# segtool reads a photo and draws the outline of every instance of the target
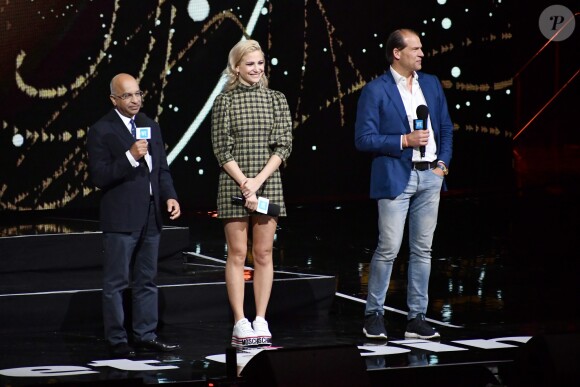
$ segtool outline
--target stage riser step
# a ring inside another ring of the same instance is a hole
[[[54,331],[93,332],[100,335],[102,330],[101,290],[89,291],[41,294],[0,296],[0,308],[2,315],[0,322],[0,333],[5,334],[10,332],[31,330],[50,332]],[[196,284],[166,285],[159,288],[160,325],[167,324],[182,324],[233,320],[224,283]],[[291,316],[323,316],[328,314],[334,297],[336,283],[335,277],[315,277],[309,278],[275,280],[268,310],[268,316],[273,319]],[[245,288],[246,312],[249,317],[255,315],[253,308],[253,283],[247,282]],[[130,289],[125,295],[128,314],[130,317]]]
[[[89,232],[87,233],[69,233],[12,237],[0,238],[0,250],[2,254],[0,258],[0,273],[14,273],[26,271],[67,269],[65,270],[99,267],[102,263],[102,232]],[[159,256],[164,257],[186,250],[189,246],[189,227],[167,227],[162,230],[161,237]]]

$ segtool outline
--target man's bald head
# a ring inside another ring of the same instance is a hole
[[[110,83],[110,97],[111,101],[117,110],[123,115],[130,118],[134,117],[140,110],[142,103],[141,91],[137,80],[129,74],[121,73],[113,77]]]

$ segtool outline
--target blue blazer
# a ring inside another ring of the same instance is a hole
[[[101,229],[106,232],[128,232],[140,230],[147,220],[149,205],[151,199],[149,184],[151,185],[156,211],[157,228],[161,231],[162,221],[160,204],[171,198],[177,199],[166,157],[165,149],[159,125],[142,113],[138,113],[135,120],[140,127],[151,126],[151,138],[149,142],[149,152],[152,157],[152,168],[151,173],[143,160],[140,167],[134,168],[127,158],[126,153],[135,141],[116,111],[113,109],[88,129],[87,146],[90,176],[93,184],[101,190],[100,217]]]
[[[387,72],[363,87],[358,103],[355,127],[355,145],[358,150],[373,153],[371,172],[370,197],[374,199],[388,198],[393,199],[403,192],[408,183],[412,167],[412,148],[401,149],[401,135],[411,133],[411,129],[399,90],[391,73]],[[425,98],[437,147],[437,158],[449,166],[452,154],[452,146],[453,124],[450,118],[446,100],[440,81],[436,76],[418,72],[419,77],[418,81]]]

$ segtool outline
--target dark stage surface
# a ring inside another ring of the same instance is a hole
[[[439,342],[404,340],[405,314],[406,252],[404,248],[394,270],[387,302],[388,342],[366,340],[361,331],[368,266],[376,242],[376,213],[373,201],[315,205],[290,205],[288,217],[280,220],[275,245],[275,281],[269,318],[274,345],[289,356],[286,367],[298,364],[317,350],[323,367],[332,367],[341,345],[358,346],[373,386],[404,379],[407,385],[486,385],[493,376],[492,385],[517,385],[521,365],[538,381],[552,381],[579,375],[572,365],[579,360],[580,309],[576,234],[580,227],[577,199],[578,189],[553,184],[517,192],[493,192],[478,195],[450,192],[443,197],[434,245],[428,316],[443,336]],[[189,240],[181,253],[167,248],[160,260],[159,280],[163,322],[159,331],[161,338],[182,344],[182,350],[169,355],[141,354],[133,363],[111,362],[100,330],[99,267],[92,264],[50,269],[62,257],[44,256],[45,267],[26,269],[27,256],[19,256],[22,266],[0,272],[0,301],[2,305],[0,386],[119,381],[154,384],[208,385],[209,379],[225,385],[226,367],[224,362],[232,326],[223,283],[225,245],[220,221],[206,213],[189,213],[171,230],[164,230],[164,239],[178,238],[173,243],[179,247],[181,227],[189,228]],[[48,217],[43,213],[16,217],[3,216],[3,243],[18,237],[27,245],[26,235],[64,234],[56,243],[65,244],[82,233],[93,235],[87,220]],[[59,296],[75,288],[76,303],[68,299],[62,313],[77,313],[58,325]],[[530,371],[528,355],[545,343],[540,362]],[[238,370],[256,354],[256,350],[238,353]],[[78,247],[73,253],[81,263],[95,253]],[[483,370],[476,383],[470,378]],[[11,253],[4,248],[2,260]],[[560,366],[549,369],[552,360]],[[40,309],[37,314],[24,308]]]

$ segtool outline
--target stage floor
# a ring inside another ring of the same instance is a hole
[[[431,368],[479,363],[495,374],[500,385],[513,376],[511,365],[526,349],[526,342],[534,336],[553,337],[567,335],[576,341],[580,330],[580,283],[577,279],[580,273],[576,249],[576,235],[580,227],[580,212],[573,193],[543,188],[526,192],[478,195],[451,193],[443,196],[434,244],[428,317],[442,334],[438,342],[404,341],[405,323],[406,249],[404,244],[394,269],[386,305],[388,341],[368,340],[361,334],[369,264],[376,242],[376,210],[373,201],[360,202],[289,205],[289,216],[280,220],[275,243],[274,261],[277,279],[320,277],[335,280],[335,294],[327,313],[315,317],[283,312],[285,304],[277,299],[269,320],[275,347],[284,349],[350,345],[358,347],[368,371]],[[197,321],[164,323],[159,330],[161,339],[181,344],[181,350],[167,355],[144,354],[137,357],[138,366],[111,361],[100,332],[93,328],[42,329],[42,322],[3,332],[0,342],[0,386],[6,386],[142,379],[146,384],[179,383],[206,385],[208,380],[218,380],[226,376],[225,353],[231,335],[232,323],[227,316],[222,319],[201,318]],[[189,212],[175,226],[189,228],[189,244],[182,254],[166,257],[160,263],[160,286],[185,285],[206,281],[216,283],[223,281],[223,261],[226,254],[221,223],[209,213]],[[27,284],[37,281],[42,284],[46,269],[20,276],[16,273],[2,273],[0,287],[4,294],[27,291]],[[50,275],[61,275],[63,280],[98,288],[98,269],[79,268],[71,271],[54,270]],[[4,238],[29,228],[20,224],[16,230],[7,219],[3,219]],[[257,351],[238,352],[238,363],[241,368]],[[2,310],[2,319],[11,315],[11,310]],[[74,229],[75,220],[67,220],[69,229]],[[291,299],[301,294],[282,295]],[[26,222],[34,223],[29,215]]]

